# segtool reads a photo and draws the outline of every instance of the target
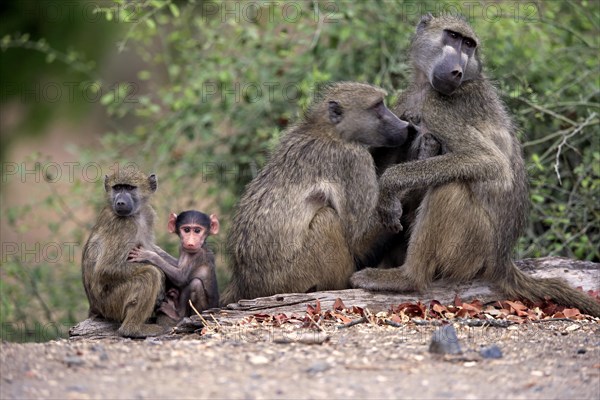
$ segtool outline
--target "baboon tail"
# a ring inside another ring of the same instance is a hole
[[[537,301],[549,298],[561,305],[578,308],[580,312],[591,315],[595,317],[600,317],[600,303],[584,292],[568,285],[564,280],[555,278],[535,278],[523,272],[510,260],[511,265],[508,269],[508,273],[500,280],[500,286],[505,295],[511,298],[524,298],[533,301]]]

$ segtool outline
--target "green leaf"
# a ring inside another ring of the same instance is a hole
[[[179,14],[179,9],[176,4],[172,3],[170,3],[169,6],[169,8],[171,12],[175,18],[178,18],[180,13]]]

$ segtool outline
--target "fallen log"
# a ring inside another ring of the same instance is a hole
[[[221,324],[233,324],[242,318],[259,313],[271,314],[282,313],[288,314],[305,312],[308,304],[314,305],[318,299],[323,310],[332,309],[336,299],[340,298],[347,307],[356,306],[369,309],[373,312],[388,310],[391,306],[403,303],[420,301],[426,304],[435,299],[442,304],[451,304],[457,294],[465,303],[477,299],[485,303],[507,299],[489,283],[477,279],[467,284],[458,284],[445,281],[437,281],[426,291],[419,293],[370,292],[360,289],[352,289],[306,293],[279,294],[255,299],[244,299],[218,310],[209,310],[201,313],[207,321],[217,321]],[[600,290],[600,264],[591,262],[557,257],[517,260],[516,262],[521,270],[538,278],[564,278],[571,286],[596,291]],[[116,336],[117,323],[100,320],[88,319],[73,327],[69,332],[71,339],[83,338],[94,339]],[[194,327],[201,328],[203,323],[196,315],[186,321],[184,332],[193,331]]]

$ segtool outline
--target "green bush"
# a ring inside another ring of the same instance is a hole
[[[119,48],[137,53],[148,66],[137,74],[146,89],[142,92],[131,92],[138,87],[125,82],[116,90],[107,91],[102,101],[117,126],[128,126],[105,134],[102,139],[102,149],[76,149],[83,162],[92,161],[105,165],[132,162],[159,175],[159,191],[155,202],[159,217],[157,236],[159,244],[176,253],[176,244],[164,231],[167,212],[195,208],[219,213],[226,232],[233,208],[245,185],[262,165],[281,132],[294,121],[310,101],[316,87],[328,81],[351,80],[370,82],[387,88],[392,104],[396,93],[409,83],[410,73],[406,51],[419,16],[426,11],[461,11],[469,17],[482,39],[487,74],[495,79],[520,129],[531,182],[531,214],[529,226],[518,247],[518,258],[557,255],[600,261],[600,209],[597,198],[600,176],[599,121],[600,95],[598,50],[600,14],[593,2],[491,2],[476,6],[456,2],[412,1],[217,2],[193,1],[149,1],[125,8],[122,1],[99,11],[122,27]],[[3,260],[2,323],[46,323],[56,320],[67,323],[83,319],[86,301],[81,288],[78,259],[54,269],[41,263],[24,263],[19,260]],[[70,196],[79,199],[70,207],[76,211],[93,204],[96,211],[101,207],[100,182],[90,191],[90,182],[77,182],[69,188]],[[73,229],[55,227],[55,234],[81,244],[93,222],[93,216]],[[224,241],[225,233],[215,240],[221,287],[226,281]],[[2,38],[7,53],[22,43],[43,39],[14,36]],[[19,230],[23,207],[6,209],[7,223]],[[55,192],[29,208],[61,209]],[[64,60],[68,67],[81,60]],[[57,291],[54,286],[58,281],[65,290]]]

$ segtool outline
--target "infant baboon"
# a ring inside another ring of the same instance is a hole
[[[369,254],[368,259],[364,260],[363,265],[381,268],[393,268],[403,264],[405,259],[412,225],[416,219],[417,210],[427,190],[424,186],[401,191],[398,195],[401,205],[401,221],[402,231],[396,232],[384,231],[374,243]],[[371,153],[375,162],[376,171],[379,177],[390,166],[395,164],[409,161],[425,159],[443,154],[444,150],[442,144],[431,134],[422,128],[414,135],[410,135],[405,144],[397,148],[380,148],[372,149]],[[414,123],[418,126],[418,121],[408,121]]]
[[[231,260],[232,280],[223,295],[223,305],[244,298],[252,298],[282,293],[348,288],[350,275],[355,271],[355,262],[366,250],[379,225],[376,210],[379,190],[373,160],[368,150],[369,146],[397,146],[403,144],[411,126],[391,113],[384,104],[385,91],[366,84],[342,82],[326,88],[310,108],[303,119],[287,131],[265,166],[247,187],[235,214],[228,239]]]
[[[413,83],[399,101],[396,114],[409,121],[420,120],[422,129],[432,132],[443,145],[445,155],[391,166],[382,174],[379,212],[385,226],[392,230],[400,229],[399,196],[406,189],[428,187],[414,223],[403,267],[385,270],[367,269],[356,273],[352,278],[352,286],[375,290],[405,291],[425,288],[436,276],[462,281],[468,281],[479,275],[498,285],[507,296],[525,298],[533,301],[551,298],[561,304],[574,306],[591,315],[600,316],[600,304],[588,295],[569,286],[560,279],[536,279],[521,272],[512,261],[512,250],[526,223],[528,204],[528,186],[521,146],[515,135],[516,130],[495,88],[481,72],[481,63],[477,52],[479,41],[470,26],[462,19],[450,16],[434,18],[429,14],[421,19],[411,47],[411,56],[415,74]]]
[[[108,203],[101,212],[83,249],[82,264],[83,283],[90,305],[90,314],[121,322],[118,332],[121,336],[134,337],[141,337],[157,335],[163,332],[163,328],[157,325],[145,323],[151,316],[158,300],[162,299],[164,284],[164,275],[159,269],[151,265],[136,264],[127,261],[128,254],[136,246],[152,247],[154,243],[153,228],[155,213],[149,203],[149,198],[157,188],[157,179],[154,174],[147,177],[137,170],[128,168],[106,177],[104,184]]]
[[[217,235],[220,226],[216,215],[208,215],[196,210],[188,210],[179,214],[171,213],[169,217],[168,226],[169,233],[174,233],[180,238],[180,250],[178,259],[174,258],[159,248],[149,249],[137,247],[131,251],[128,259],[133,262],[150,263],[160,268],[165,274],[169,283],[176,287],[168,289],[166,295],[167,299],[159,309],[172,319],[177,320],[194,314],[189,302],[190,301],[198,312],[219,306],[219,299],[214,254],[207,246],[206,240],[209,235]]]

